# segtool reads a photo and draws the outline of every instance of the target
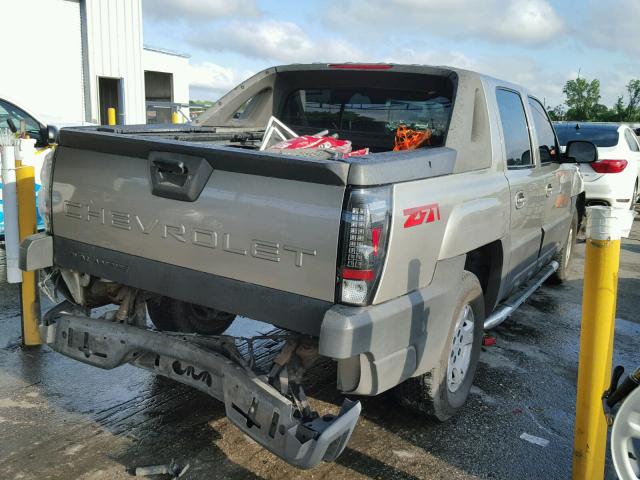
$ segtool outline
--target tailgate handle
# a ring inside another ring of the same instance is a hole
[[[148,158],[152,195],[182,201],[192,202],[197,200],[213,171],[212,165],[204,158],[169,152],[150,152]]]
[[[184,176],[189,172],[185,165],[184,162],[176,160],[172,161],[166,160],[154,160],[153,165],[157,168],[160,175],[175,175]]]

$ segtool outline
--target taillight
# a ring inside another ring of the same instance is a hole
[[[369,64],[347,63],[341,64],[329,64],[328,67],[334,69],[364,70],[388,70],[393,68],[393,65],[379,63]]]
[[[599,160],[590,164],[594,171],[601,174],[610,173],[619,173],[623,171],[626,167],[628,163],[627,160],[612,160],[602,159],[604,160]]]
[[[355,305],[365,305],[370,304],[381,273],[385,257],[391,217],[391,187],[377,187],[351,190],[345,209],[342,214],[342,237],[340,257],[340,262],[338,268],[340,302]]]

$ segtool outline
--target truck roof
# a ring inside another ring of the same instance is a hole
[[[341,63],[327,63],[289,64],[276,66],[265,69],[256,75],[267,73],[273,70],[277,72],[294,71],[303,71],[316,70],[320,71],[329,70],[352,70],[387,71],[445,76],[454,74],[460,77],[474,78],[500,83],[501,85],[510,87],[516,90],[528,90],[520,85],[485,74],[470,70],[444,65],[409,64],[387,63],[381,62],[377,63],[349,62]]]

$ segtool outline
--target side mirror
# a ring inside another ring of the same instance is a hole
[[[46,135],[45,139],[48,145],[49,144],[53,144],[58,142],[58,139],[59,131],[57,127],[50,125],[49,124],[46,128]]]
[[[566,146],[565,155],[565,161],[579,163],[592,163],[598,160],[598,151],[596,146],[592,142],[580,140],[573,141],[569,141]]]

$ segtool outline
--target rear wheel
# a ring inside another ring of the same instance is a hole
[[[560,284],[568,280],[568,271],[573,255],[576,239],[576,235],[578,227],[578,214],[574,210],[574,212],[565,244],[561,250],[555,255],[554,260],[558,262],[559,266],[555,273],[550,278],[551,283]]]
[[[438,365],[432,370],[423,375],[409,379],[396,387],[395,393],[400,402],[404,406],[442,421],[449,419],[462,407],[467,398],[474,379],[480,352],[485,315],[484,310],[484,301],[480,284],[476,276],[468,271],[463,271],[461,286],[449,332],[449,339],[442,351]]]
[[[631,210],[635,210],[635,208],[638,198],[638,181],[636,181],[631,199],[631,204],[630,208]]]
[[[154,325],[158,330],[165,331],[173,331],[189,333],[197,333],[205,335],[218,335],[225,331],[231,324],[235,318],[234,314],[229,313],[210,308],[181,301],[167,297],[160,297],[147,301],[147,310]]]
[[[0,284],[7,282],[6,271],[6,254],[4,245],[0,245]]]

